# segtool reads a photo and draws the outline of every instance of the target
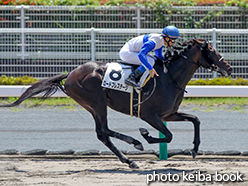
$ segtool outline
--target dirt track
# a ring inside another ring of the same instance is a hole
[[[61,186],[63,185],[74,186],[140,186],[147,185],[148,181],[153,179],[152,175],[157,174],[156,180],[160,179],[164,180],[167,176],[167,182],[159,181],[153,182],[152,180],[149,185],[185,185],[248,185],[248,157],[243,157],[243,160],[239,157],[231,157],[231,159],[223,159],[220,157],[208,156],[208,158],[198,157],[198,159],[193,160],[188,156],[175,156],[167,160],[159,160],[152,156],[144,156],[132,157],[140,167],[138,170],[131,170],[127,165],[122,163],[114,157],[102,158],[74,158],[63,159],[26,157],[9,159],[5,156],[0,156],[0,185],[13,186],[19,186],[48,185]],[[215,178],[221,179],[220,177],[216,177],[216,173],[222,176],[226,173],[225,178],[232,175],[231,179],[238,178],[237,173],[244,182],[216,182]],[[198,178],[204,179],[205,178],[211,178],[211,181],[199,181]],[[181,179],[177,182],[172,180],[177,178],[177,177]],[[170,173],[172,181],[168,181]],[[190,175],[195,176],[196,177],[190,179]],[[201,177],[197,177],[197,174],[201,174]]]
[[[113,156],[105,157],[101,158],[97,157],[81,157],[69,156],[63,157],[27,156],[15,155],[8,156],[4,155],[0,155],[0,186],[35,186],[39,185],[66,186],[145,186],[153,174],[158,178],[164,179],[169,173],[172,176],[178,175],[181,181],[161,181],[152,182],[148,185],[175,185],[179,186],[190,185],[235,185],[248,186],[248,156],[226,157],[208,156],[208,159],[199,156],[193,161],[190,156],[176,156],[166,161],[159,160],[154,156],[141,155],[131,158],[136,159],[136,163],[140,166],[140,170],[132,170],[125,164],[123,164]],[[91,149],[106,150],[102,144],[96,138],[93,127],[89,123],[93,121],[84,111],[78,110],[73,111],[47,110],[37,110],[33,109],[17,111],[1,109],[1,138],[0,150],[11,149],[16,149],[19,151],[23,151],[35,149],[47,149],[52,151],[61,150],[72,149],[76,151],[82,151]],[[213,151],[232,150],[247,151],[247,129],[245,123],[247,123],[247,113],[241,113],[226,111],[217,111],[212,113],[196,111],[191,109],[189,113],[199,115],[203,123],[201,131],[202,141],[200,149]],[[114,115],[110,109],[110,118],[111,128],[129,135],[134,136],[143,142],[145,141],[138,133],[137,129],[144,125],[133,118],[126,117],[120,118],[117,112]],[[173,141],[169,147],[173,149],[182,148],[192,148],[192,125],[176,123],[177,125],[168,124],[174,135]],[[233,179],[237,172],[242,175],[243,182],[216,182],[215,177],[216,173],[223,175],[229,176]],[[190,181],[189,176],[196,176],[199,171],[202,176],[210,176],[211,181]],[[133,146],[127,145],[115,140],[116,145],[121,149],[128,150],[133,150]],[[144,143],[144,147],[155,149],[157,147]],[[148,130],[156,137],[157,131]],[[72,119],[75,118],[81,118],[81,115],[83,119]],[[188,177],[183,177],[185,173]],[[118,123],[118,126],[113,124]]]

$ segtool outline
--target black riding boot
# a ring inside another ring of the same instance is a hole
[[[142,75],[141,71],[138,70],[140,69],[135,69],[129,76],[125,81],[126,84],[134,87],[139,87],[138,82],[137,84],[136,79]]]

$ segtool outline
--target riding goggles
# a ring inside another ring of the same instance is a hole
[[[171,37],[167,35],[163,35],[164,40],[166,41],[165,38],[168,37],[169,39],[168,44],[170,42],[175,43],[175,40],[179,38],[171,38]]]
[[[170,42],[175,43],[175,40],[170,38],[169,37],[169,41],[172,41]]]

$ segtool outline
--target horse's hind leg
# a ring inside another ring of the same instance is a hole
[[[94,109],[94,113],[92,113],[93,116],[95,120],[96,126],[96,131],[98,139],[104,143],[120,160],[122,163],[126,163],[130,165],[128,166],[131,168],[139,168],[137,164],[133,161],[128,159],[121,151],[117,149],[111,141],[109,137],[109,133],[114,133],[108,129],[107,124],[107,106],[101,103],[101,107],[99,104],[97,107],[98,108],[92,108]]]
[[[125,135],[114,131],[108,129],[107,132],[107,134],[111,137],[113,137],[126,142],[129,144],[133,144],[135,148],[142,151],[144,150],[143,145],[139,141],[135,139],[130,136]]]
[[[92,115],[95,121],[96,127],[97,138],[113,152],[119,159],[122,163],[126,163],[130,165],[128,166],[131,168],[139,168],[137,164],[133,161],[128,159],[120,150],[115,147],[115,146],[111,141],[109,137],[109,136],[113,135],[114,137],[114,132],[109,130],[107,126],[107,107],[105,102],[104,99],[99,100],[99,95],[94,99],[94,103],[88,102],[87,100],[87,103],[84,101],[77,99],[73,98],[74,99],[81,105],[89,111]]]
[[[110,136],[114,136],[120,138],[125,137],[121,135],[114,134],[114,132],[109,130],[107,124],[107,103],[106,96],[100,85],[95,85],[94,88],[92,87],[91,91],[83,89],[77,86],[74,87],[69,90],[69,86],[67,89],[67,93],[68,91],[70,96],[71,97],[82,106],[91,113],[95,121],[96,127],[96,131],[98,139],[104,144],[119,158],[121,162],[129,164],[130,169],[131,168],[138,168],[137,164],[133,161],[128,159],[121,151],[117,149],[111,141],[109,137]],[[133,140],[131,137],[127,138],[131,143]],[[96,84],[96,82],[93,82],[87,81],[91,84]],[[86,85],[86,81],[84,85],[86,86]]]
[[[115,131],[110,130],[107,125],[107,121],[103,123],[106,123],[106,125],[104,125],[104,130],[108,136],[113,137],[117,139],[121,140],[129,144],[133,144],[135,148],[142,151],[144,150],[143,146],[140,141],[137,140],[130,136],[125,135]],[[107,116],[107,113],[106,114]]]

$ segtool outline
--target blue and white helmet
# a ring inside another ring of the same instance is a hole
[[[166,35],[167,36],[172,39],[174,39],[174,40],[179,38],[180,34],[178,29],[174,26],[170,25],[171,26],[167,26],[163,29],[162,34]]]

